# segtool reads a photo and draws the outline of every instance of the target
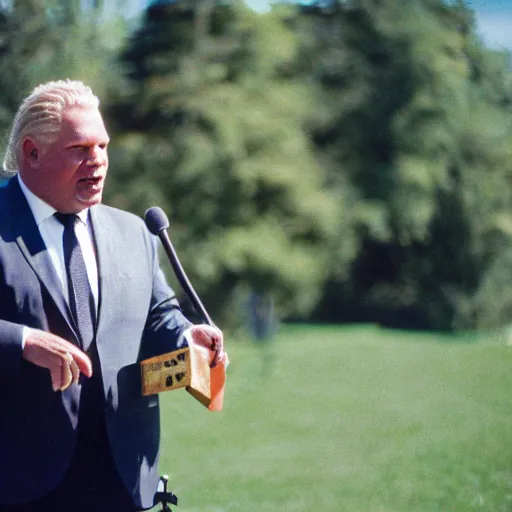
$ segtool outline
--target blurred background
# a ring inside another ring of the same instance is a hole
[[[225,327],[271,330],[271,325],[253,325],[262,314],[271,322],[286,321],[342,323],[369,322],[391,327],[450,331],[494,328],[509,325],[512,307],[507,274],[512,268],[512,155],[511,8],[509,2],[421,0],[284,2],[271,4],[263,0],[201,0],[115,1],[3,0],[0,15],[0,131],[5,141],[16,106],[35,84],[51,79],[69,77],[85,81],[98,93],[112,140],[106,202],[141,214],[152,205],[160,205],[170,217],[173,242],[208,309]]]
[[[324,0],[305,2],[277,2],[230,0],[3,0],[0,4],[0,138],[5,143],[18,104],[39,82],[64,78],[81,79],[97,93],[112,141],[105,203],[141,214],[158,204],[169,215],[171,237],[182,262],[210,314],[227,333],[232,364],[224,414],[209,416],[186,395],[165,396],[166,465],[174,470],[175,489],[185,497],[185,510],[290,511],[512,510],[511,330],[512,320],[512,34],[512,6],[509,1],[375,0]]]

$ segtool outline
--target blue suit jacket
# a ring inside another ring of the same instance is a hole
[[[14,503],[35,499],[45,494],[57,485],[69,465],[75,445],[81,386],[73,384],[64,392],[53,392],[49,371],[27,362],[22,358],[21,338],[23,325],[52,332],[78,345],[76,331],[61,286],[35,222],[17,179],[13,178],[0,188],[0,502]],[[191,324],[182,314],[172,290],[167,284],[158,263],[156,237],[150,235],[142,220],[134,215],[102,205],[91,207],[90,214],[97,255],[99,278],[99,305],[95,338],[102,371],[107,428],[112,452],[122,478],[138,506],[151,507],[158,480],[159,436],[159,417],[158,396],[142,397],[138,362],[142,359],[177,349],[183,332]]]

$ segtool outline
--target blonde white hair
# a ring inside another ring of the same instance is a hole
[[[3,166],[5,173],[10,174],[16,173],[20,166],[23,140],[27,137],[32,137],[39,142],[48,143],[54,142],[60,129],[63,113],[67,108],[75,106],[86,106],[99,107],[99,100],[93,93],[91,89],[80,81],[73,81],[68,79],[48,82],[37,86],[21,104],[15,116],[6,150]]]

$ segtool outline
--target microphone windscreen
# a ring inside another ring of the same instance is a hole
[[[158,236],[160,232],[169,227],[169,222],[167,217],[164,211],[159,207],[154,206],[148,209],[145,213],[145,222],[148,228],[151,233]]]

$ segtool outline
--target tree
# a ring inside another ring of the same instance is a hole
[[[55,34],[48,30],[43,1],[31,0],[29,3],[14,2],[12,8],[0,7],[0,108],[0,130],[2,142],[6,142],[10,125],[20,102],[26,93],[30,85],[30,68],[27,64],[34,61],[42,55],[55,38]]]
[[[472,327],[478,324],[474,300],[491,261],[510,238],[503,225],[509,221],[511,202],[507,184],[510,165],[510,79],[503,64],[476,39],[471,11],[461,2],[450,4],[437,0],[411,1],[395,0],[355,0],[350,2],[333,2],[319,11],[308,9],[308,23],[313,34],[313,46],[305,49],[302,61],[321,85],[325,109],[312,123],[312,134],[320,151],[329,157],[332,181],[349,179],[356,187],[358,199],[354,209],[360,249],[349,278],[333,274],[318,315],[332,320],[355,319],[378,321],[392,325],[437,328]],[[320,54],[314,62],[310,56]]]
[[[112,153],[115,164],[116,195],[110,198],[112,203],[142,211],[153,204],[158,204],[170,214],[173,238],[186,268],[208,306],[217,315],[233,319],[240,303],[250,291],[273,295],[281,314],[303,313],[314,305],[329,265],[331,240],[344,236],[349,247],[351,234],[346,223],[336,221],[335,213],[342,198],[333,196],[325,187],[325,174],[316,160],[301,126],[311,107],[311,91],[291,75],[297,44],[286,13],[259,16],[239,2],[189,2],[183,1],[149,7],[142,25],[129,42],[123,54],[130,95],[119,98],[111,116],[122,135]],[[342,255],[345,265],[350,260],[351,252],[348,248]]]
[[[37,84],[47,81],[68,78],[82,80],[93,88],[96,94],[107,101],[110,89],[117,83],[115,54],[117,42],[122,39],[127,31],[126,24],[119,18],[98,23],[96,11],[78,14],[79,1],[70,2],[62,0],[25,0],[13,2],[12,8],[0,8],[0,56],[0,130],[1,138],[5,145],[13,118],[21,101]]]

